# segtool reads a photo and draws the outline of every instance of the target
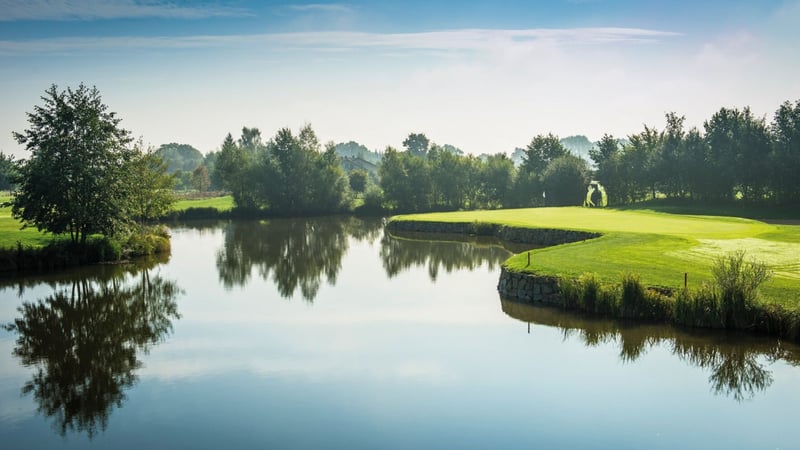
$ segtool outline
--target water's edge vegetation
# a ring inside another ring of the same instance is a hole
[[[689,327],[753,331],[800,342],[800,311],[798,307],[760,301],[758,288],[769,276],[769,270],[762,264],[746,260],[744,252],[739,251],[717,259],[713,268],[714,282],[705,282],[694,288],[677,289],[660,286],[645,286],[637,273],[626,272],[619,282],[604,282],[589,270],[577,277],[563,276],[545,276],[555,287],[548,296],[534,295],[533,291],[542,285],[536,280],[542,276],[529,269],[521,269],[506,262],[502,268],[498,288],[504,298],[520,302],[547,304],[565,309],[603,317],[659,322]],[[563,231],[477,222],[448,222],[420,221],[403,218],[392,218],[386,228],[394,232],[434,232],[459,233],[494,237],[532,246],[557,245],[600,237],[598,233],[578,233],[568,230]],[[518,292],[520,283],[513,283],[513,289],[509,288],[508,277],[523,277],[531,280],[522,288],[532,290],[522,296]]]

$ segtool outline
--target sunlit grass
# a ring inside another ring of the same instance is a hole
[[[54,238],[53,234],[40,232],[34,227],[29,227],[22,230],[22,224],[11,216],[11,207],[0,207],[0,248],[5,248],[16,247],[20,243],[24,246],[41,247],[52,241]],[[212,208],[222,211],[228,211],[232,209],[233,205],[233,200],[231,196],[224,196],[220,197],[216,197],[178,201],[174,206],[175,210],[182,211],[191,208]],[[0,194],[0,205],[1,205],[11,200],[11,194],[4,192]],[[66,239],[67,237],[61,236],[56,239]]]
[[[232,196],[228,195],[227,196],[180,200],[175,203],[173,209],[177,211],[184,211],[191,208],[214,208],[221,212],[230,211],[234,205]]]
[[[41,233],[35,227],[31,227],[21,230],[22,224],[11,216],[11,207],[0,207],[0,248],[16,247],[20,243],[24,246],[40,247],[52,241],[54,235],[47,233]],[[0,205],[11,200],[10,194],[4,193],[0,193]]]
[[[774,277],[763,288],[764,297],[772,302],[790,305],[800,305],[800,226],[774,225],[754,220],[728,217],[685,215],[677,215],[651,211],[573,208],[533,208],[526,209],[440,213],[397,216],[394,220],[416,220],[446,222],[483,222],[520,227],[582,230],[603,233],[602,238],[530,251],[532,264],[528,265],[527,251],[513,256],[505,264],[511,270],[536,272],[569,277],[577,277],[588,272],[595,273],[603,282],[619,282],[626,273],[639,273],[643,284],[678,288],[683,286],[685,272],[691,286],[697,286],[704,281],[712,281],[711,268],[714,258],[738,250],[745,250],[749,258],[764,261],[774,272]]]

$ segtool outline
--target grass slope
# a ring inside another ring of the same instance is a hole
[[[766,262],[774,271],[774,277],[762,289],[766,301],[792,306],[800,305],[800,226],[774,225],[750,219],[728,217],[670,214],[647,210],[588,209],[577,207],[561,208],[541,208],[421,214],[396,216],[391,220],[413,220],[443,222],[484,222],[519,227],[582,230],[602,233],[603,237],[592,240],[533,250],[531,266],[527,266],[527,255],[523,253],[511,257],[505,264],[509,269],[572,277],[593,271],[604,282],[618,282],[624,273],[632,272],[639,274],[644,285],[683,287],[684,273],[688,273],[690,286],[711,280],[710,268],[714,258],[737,249],[745,249],[749,257]]]
[[[52,241],[54,238],[52,234],[39,232],[35,227],[29,227],[21,230],[21,223],[11,216],[11,207],[0,207],[0,248],[16,247],[19,241],[23,246],[41,247]],[[10,194],[0,194],[0,205],[11,200]]]
[[[214,208],[221,212],[230,211],[234,205],[232,196],[228,195],[226,196],[194,199],[186,199],[177,201],[172,208],[177,211],[184,211],[191,208]]]
[[[29,227],[21,230],[21,223],[12,217],[10,207],[0,207],[0,248],[5,248],[16,247],[18,241],[24,246],[41,247],[53,241],[54,237],[52,234],[40,232],[34,227]],[[183,200],[176,202],[173,208],[178,211],[182,211],[192,208],[212,208],[222,211],[230,211],[233,207],[233,200],[231,196],[223,196],[221,197],[214,197],[197,199]],[[0,193],[0,205],[11,200],[11,195],[7,193]],[[68,239],[68,237],[61,236],[55,239]]]

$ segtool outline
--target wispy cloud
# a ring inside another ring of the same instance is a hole
[[[57,21],[80,20],[93,20],[127,18],[155,18],[198,19],[221,16],[238,16],[249,15],[248,11],[243,9],[202,4],[191,6],[180,6],[170,2],[155,0],[148,1],[144,0],[0,0],[0,21]]]
[[[304,48],[325,50],[338,49],[443,50],[473,51],[494,49],[499,47],[531,45],[542,42],[566,45],[577,44],[639,43],[656,41],[678,35],[672,32],[627,28],[578,28],[574,29],[547,29],[503,30],[473,29],[411,33],[316,32],[239,35],[219,35],[169,37],[56,38],[19,41],[0,41],[0,54],[17,54],[74,52],[110,49],[197,48],[224,48],[250,45],[267,46],[274,49],[289,48]]]
[[[352,12],[352,8],[348,5],[335,3],[314,3],[312,4],[289,5],[289,9],[302,12],[317,12],[340,13],[348,13]]]

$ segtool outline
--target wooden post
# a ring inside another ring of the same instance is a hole
[[[531,260],[531,254],[529,250],[527,253],[527,266],[530,266]]]
[[[688,273],[685,272],[684,275],[684,289],[687,289],[688,283]]]

